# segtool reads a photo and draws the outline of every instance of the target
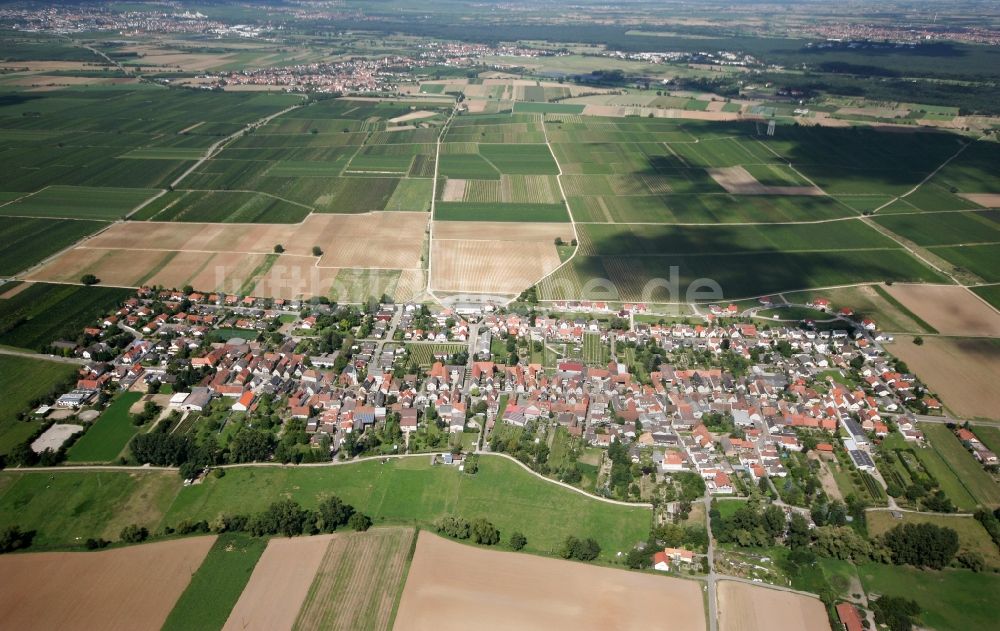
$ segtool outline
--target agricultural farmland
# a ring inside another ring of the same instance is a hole
[[[16,287],[9,285],[0,285],[0,344],[41,351],[57,340],[76,340],[81,334],[83,328],[94,323],[95,319],[103,316],[127,298],[132,293],[127,289],[39,283],[25,283]]]
[[[337,534],[330,541],[293,628],[302,631],[340,629],[347,631],[389,629],[392,624],[396,605],[402,592],[415,531],[409,528],[377,528],[364,532]]]
[[[920,425],[931,446],[942,458],[980,505],[992,509],[1000,506],[1000,489],[993,479],[965,448],[949,428],[941,424],[924,423]]]
[[[939,396],[944,406],[962,418],[990,418],[995,416],[1000,402],[1000,393],[993,387],[995,371],[1000,370],[1000,341],[994,339],[927,337],[922,345],[914,345],[910,336],[897,336],[894,343],[887,346],[887,350],[904,361],[910,370],[918,374],[931,390]]]
[[[541,630],[565,625],[575,629],[636,628],[654,627],[669,619],[671,628],[680,631],[700,631],[706,628],[701,586],[698,582],[676,578],[634,573],[556,559],[546,559],[497,550],[488,550],[451,541],[423,530],[419,537],[394,628],[403,631],[438,629],[467,629],[469,619],[477,618],[476,628]]]
[[[719,627],[721,631],[753,631],[765,629],[775,629],[781,631],[796,631],[801,629],[822,630],[831,628],[823,604],[819,599],[799,594],[774,590],[764,587],[724,580],[717,583],[719,606]]]
[[[27,269],[75,243],[81,239],[107,226],[106,223],[94,221],[48,219],[13,217],[0,217],[0,275],[12,275]]]
[[[215,541],[215,536],[182,539],[96,552],[50,552],[0,556],[0,569],[8,585],[0,594],[0,617],[6,626],[19,629],[82,628],[113,630],[156,629],[161,627],[178,598],[191,580],[192,569],[200,565]]]

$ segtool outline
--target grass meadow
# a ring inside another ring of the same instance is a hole
[[[117,458],[127,446],[132,437],[136,435],[140,428],[132,423],[129,408],[143,396],[138,392],[127,392],[118,396],[106,410],[94,421],[93,426],[67,451],[67,461],[73,463],[110,462]]]

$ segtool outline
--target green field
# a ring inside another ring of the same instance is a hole
[[[256,512],[279,498],[289,497],[313,508],[321,498],[333,492],[380,524],[412,524],[428,526],[443,515],[460,515],[467,518],[485,517],[494,523],[505,537],[515,530],[523,531],[528,540],[527,551],[551,555],[568,535],[596,538],[602,548],[602,558],[609,559],[647,537],[650,522],[650,510],[612,505],[572,492],[540,479],[500,456],[482,456],[478,474],[468,475],[446,466],[431,467],[428,457],[420,456],[387,462],[367,461],[350,465],[312,468],[280,467],[231,468],[223,478],[209,477],[203,484],[183,488],[177,473],[75,472],[53,473],[0,473],[0,527],[15,523],[38,531],[37,544],[48,547],[80,545],[77,538],[106,533],[116,536],[122,525],[135,522],[154,528],[162,524],[175,525],[186,519],[213,521],[218,515]]]
[[[166,194],[148,207],[140,211],[143,219],[159,221],[212,222],[235,223],[296,223],[302,221],[310,212],[310,208],[263,194],[240,192],[206,191],[175,191]]]
[[[132,209],[159,192],[152,189],[109,188],[82,186],[63,186],[53,185],[11,204],[0,207],[0,214],[14,216],[107,220],[119,219],[128,214]]]
[[[971,272],[989,282],[1000,282],[1000,245],[994,244],[987,245],[959,246],[934,247],[930,248],[931,252],[945,259],[957,267]]]
[[[603,550],[602,557],[609,558],[645,537],[650,524],[650,514],[647,509],[615,506],[587,498],[538,479],[511,462],[498,457],[481,457],[479,472],[473,476],[464,475],[452,468],[431,467],[427,458],[417,457],[380,464],[377,460],[344,467],[314,468],[232,469],[221,479],[211,478],[202,484],[183,489],[166,518],[170,524],[186,519],[212,519],[223,513],[236,513],[260,510],[275,498],[288,495],[307,506],[313,506],[325,494],[334,493],[375,519],[376,523],[429,524],[445,514],[488,518],[505,534],[519,529],[527,536],[529,551],[550,554],[568,534],[596,537]]]
[[[435,206],[434,219],[445,221],[500,221],[523,222],[564,222],[569,221],[569,216],[563,204],[534,204],[458,202],[437,202]]]
[[[74,377],[77,369],[74,365],[0,354],[0,405],[0,454],[6,454],[16,445],[30,437],[39,427],[39,423],[35,421],[26,422],[17,420],[17,414],[26,410],[34,399],[47,396],[52,392],[53,388],[68,381]]]
[[[89,537],[101,537],[116,541],[123,526],[135,523],[155,532],[182,485],[182,481],[176,472],[130,471],[69,471],[57,473],[8,470],[0,474],[0,528],[14,525],[38,531],[31,547],[35,549],[78,548]]]
[[[606,344],[601,341],[600,334],[594,333],[585,333],[583,340],[583,358],[585,363],[594,366],[606,366],[609,358],[609,350]]]
[[[922,246],[938,246],[960,244],[1000,242],[1000,211],[981,211],[979,212],[956,212],[877,216],[874,220],[891,231]]]
[[[107,226],[105,222],[77,220],[68,220],[10,217],[0,217],[0,275],[8,276],[22,271],[40,262]]]
[[[858,566],[858,573],[866,593],[896,596],[915,600],[921,605],[922,613],[919,618],[922,625],[940,631],[960,631],[991,628],[1000,614],[995,594],[1000,593],[1000,576],[989,573],[975,573],[965,570],[924,571],[909,567],[869,563]]]
[[[579,114],[583,112],[585,106],[581,104],[567,103],[524,102],[520,101],[514,104],[513,111],[516,113],[554,113]]]
[[[258,560],[266,547],[267,540],[240,533],[222,533],[217,539],[176,604],[162,627],[162,631],[214,631],[222,628],[247,583]]]
[[[936,450],[929,448],[915,450],[915,454],[920,463],[924,468],[934,479],[949,498],[960,511],[971,512],[976,508],[977,502],[966,487]]]
[[[120,395],[112,403],[98,418],[93,425],[70,449],[67,454],[67,461],[76,463],[105,462],[113,461],[126,447],[133,436],[138,433],[139,427],[133,425],[129,409],[132,405],[142,398],[142,393],[127,392]]]
[[[97,320],[112,312],[134,292],[128,289],[89,286],[63,285],[44,283],[32,283],[27,288],[6,299],[0,298],[0,344],[41,351],[54,341],[63,340],[74,341],[81,337],[83,328],[97,325]],[[0,288],[1,294],[9,285]]]
[[[920,427],[933,448],[941,457],[979,504],[993,508],[1000,506],[1000,487],[965,448],[954,434],[944,424],[922,423]]]

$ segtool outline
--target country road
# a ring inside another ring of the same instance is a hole
[[[88,364],[87,360],[75,358],[70,358],[52,355],[34,353],[26,351],[20,351],[4,348],[0,348],[0,355],[7,355],[60,363],[84,366]]]

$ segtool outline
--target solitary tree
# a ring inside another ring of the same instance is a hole
[[[80,282],[85,285],[92,285],[96,284],[100,282],[96,276],[92,274],[85,274],[80,278]]]
[[[312,250],[312,254],[317,257],[322,256],[323,252],[321,248],[318,246],[313,246]]]
[[[514,550],[520,550],[524,548],[527,542],[525,535],[518,531],[511,534],[510,541],[510,547]]]
[[[282,244],[276,244],[273,249],[274,253],[278,253],[279,254],[284,252],[284,249]]]

